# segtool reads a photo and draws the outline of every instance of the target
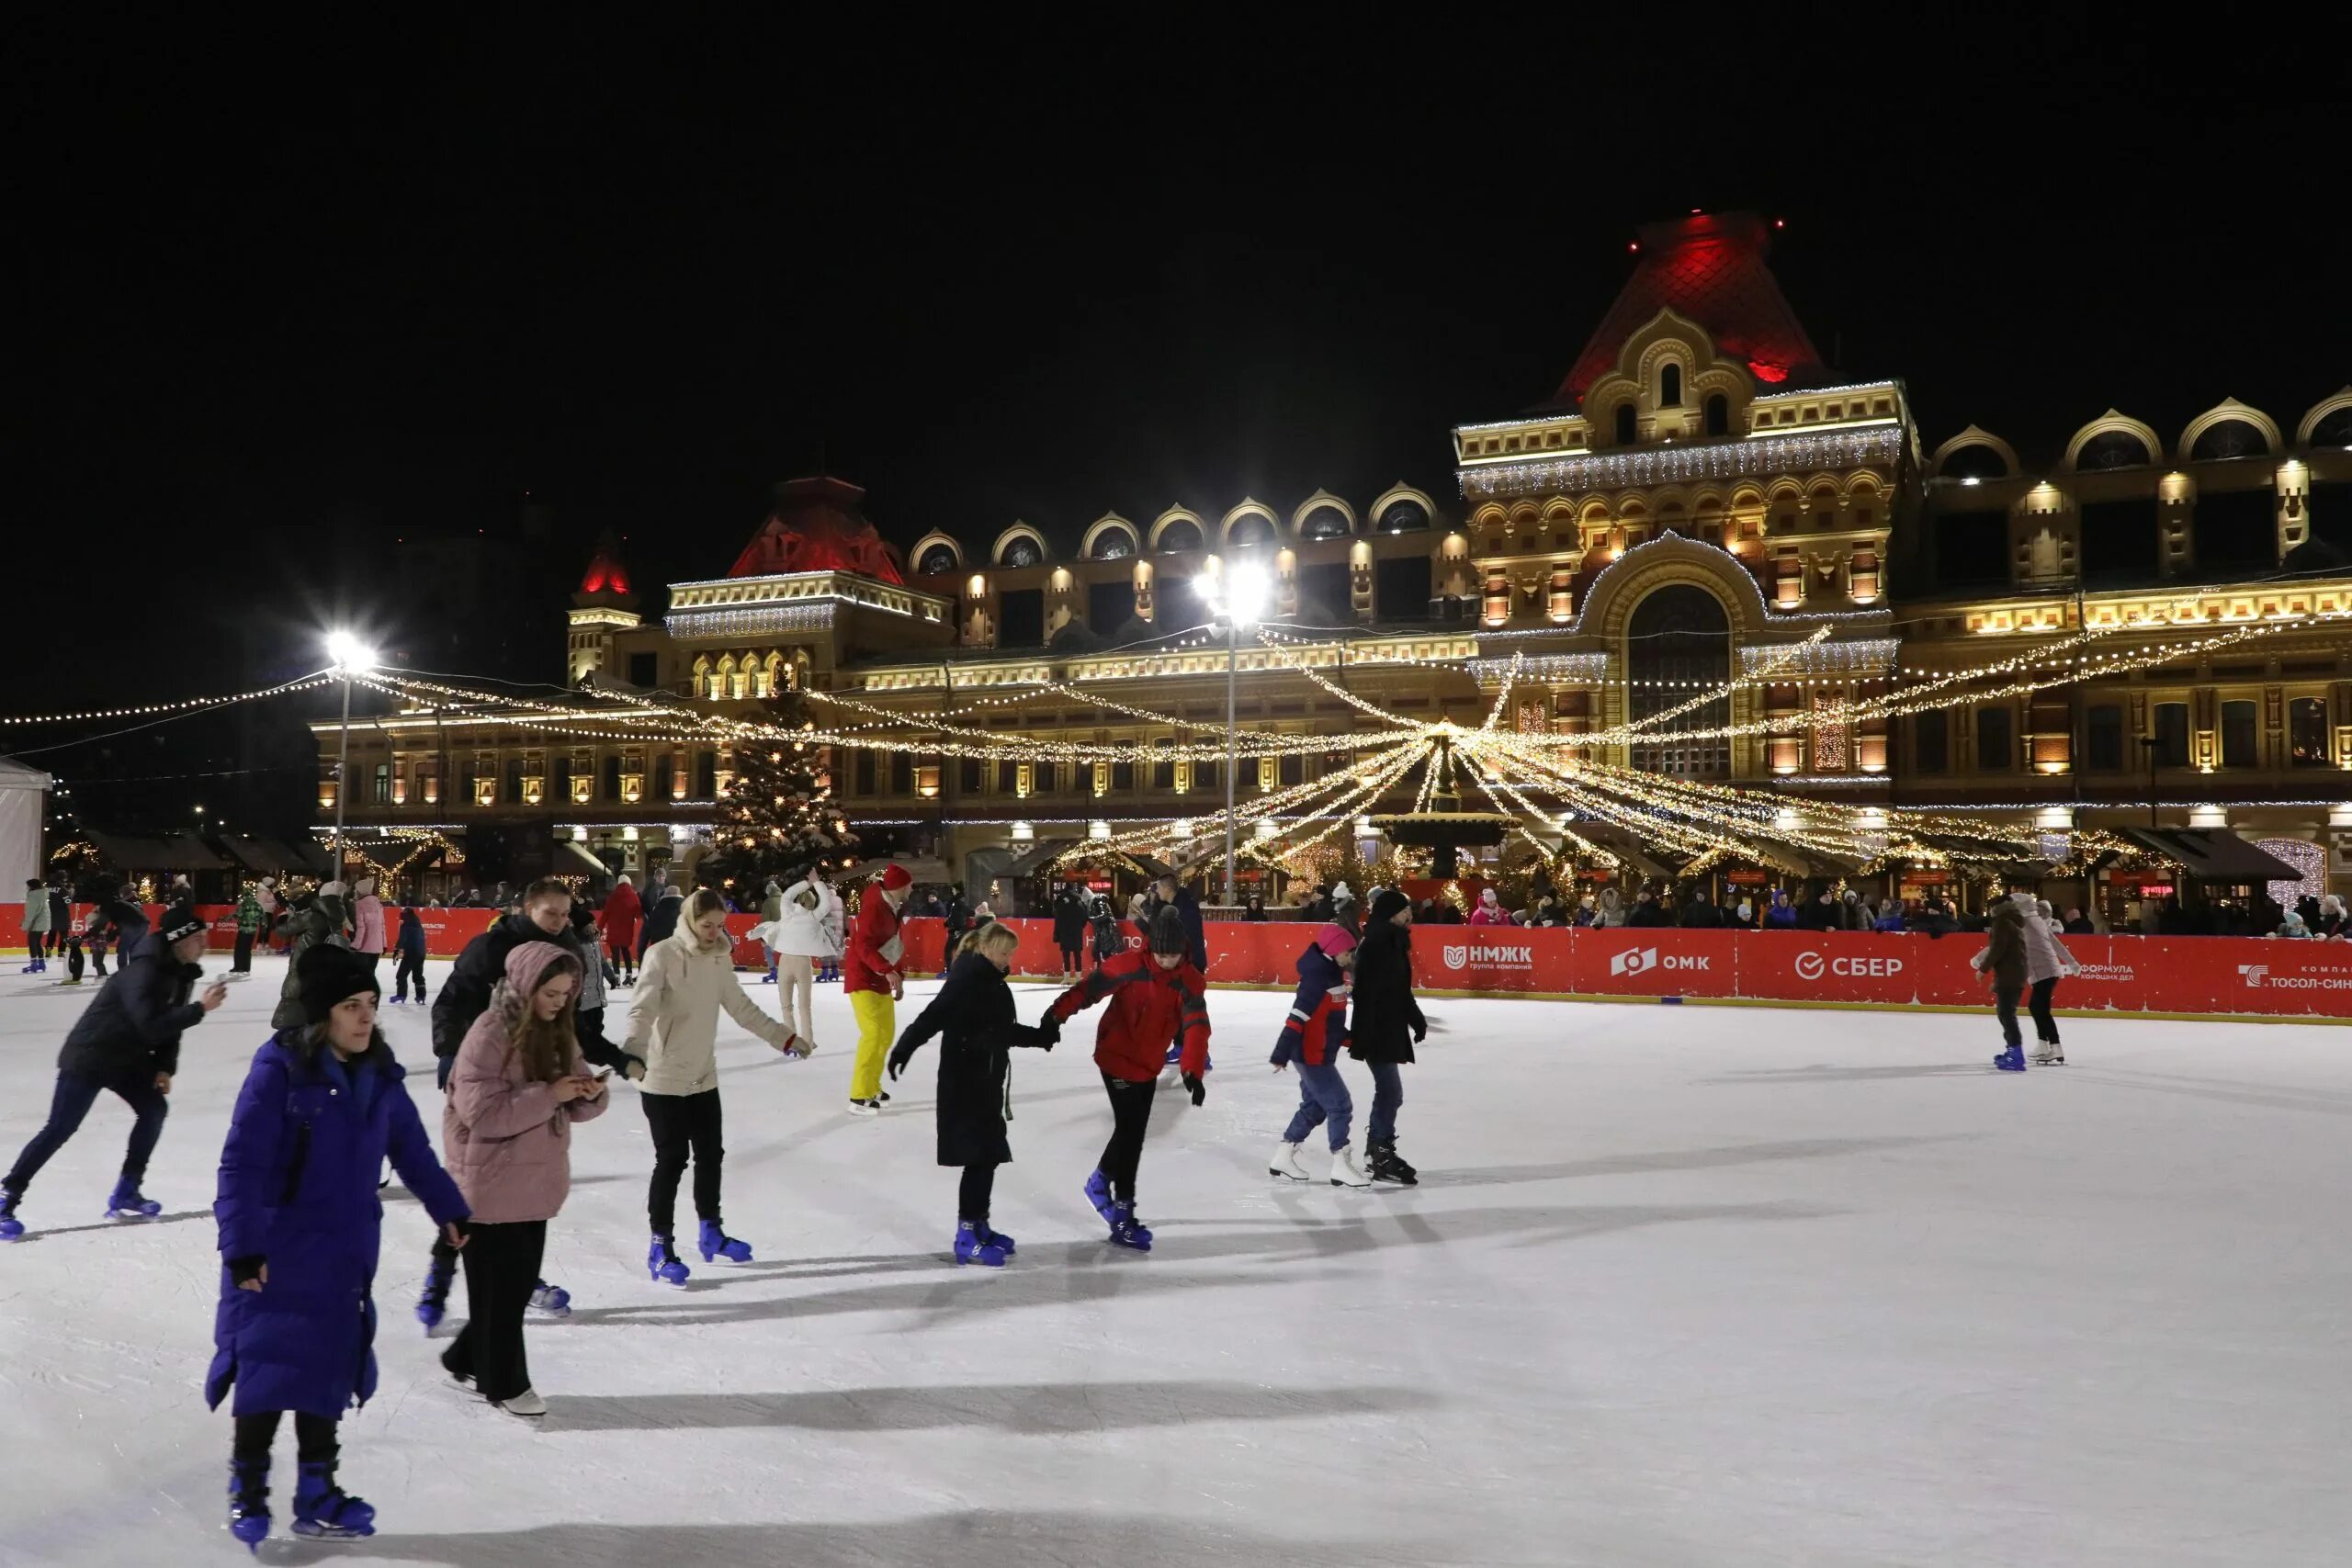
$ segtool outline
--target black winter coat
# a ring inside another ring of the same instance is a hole
[[[1054,937],[1057,947],[1073,951],[1082,947],[1089,919],[1084,899],[1066,887],[1054,897],[1052,908]]]
[[[591,964],[601,964],[601,954],[592,954],[569,925],[555,936],[546,932],[521,913],[503,916],[465,945],[432,1005],[432,1034],[435,1057],[455,1057],[473,1022],[489,1008],[495,987],[503,976],[507,957],[517,946],[529,942],[546,942],[564,949],[580,965],[583,977]],[[591,1064],[617,1070],[625,1068],[631,1057],[593,1028],[578,1032],[582,1056]],[[575,990],[573,1007],[577,1014],[580,991]]]
[[[1694,898],[1682,907],[1679,916],[1679,925],[1685,929],[1716,929],[1723,923],[1716,907],[1702,898]]]
[[[1053,1037],[1046,1029],[1019,1022],[1014,998],[1003,974],[983,954],[969,952],[956,959],[939,992],[899,1037],[899,1048],[919,1047],[937,1035],[942,1040],[936,1109],[938,1163],[944,1166],[999,1164],[1012,1160],[1005,1127],[1010,1119],[1009,1048],[1015,1046],[1049,1046]]]
[[[194,983],[203,973],[198,965],[179,964],[159,936],[142,938],[119,971],[110,977],[72,1029],[57,1060],[60,1070],[103,1080],[132,1068],[175,1075],[182,1032],[203,1019],[203,1008],[190,1000]]]
[[[1371,926],[1357,948],[1353,976],[1351,1053],[1366,1063],[1409,1063],[1415,1061],[1415,1037],[1426,1032],[1425,1019],[1412,993],[1412,968],[1408,930],[1385,921]]]
[[[684,898],[673,890],[665,889],[663,895],[646,908],[639,940],[640,952],[649,951],[653,944],[675,934],[684,905]]]
[[[412,958],[421,961],[426,956],[426,937],[421,918],[415,908],[402,908],[395,949],[402,958]]]
[[[1645,900],[1636,905],[1627,918],[1626,924],[1629,928],[1655,928],[1670,927],[1675,923],[1672,916],[1665,906],[1655,900]]]

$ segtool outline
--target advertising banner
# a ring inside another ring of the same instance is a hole
[[[1732,997],[1737,995],[1736,973],[1742,933],[1713,930],[1624,928],[1548,929],[1521,935],[1570,938],[1569,983],[1564,988],[1581,994],[1642,996]]]

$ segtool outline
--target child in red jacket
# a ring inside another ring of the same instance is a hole
[[[1114,1127],[1096,1169],[1085,1183],[1085,1193],[1110,1228],[1110,1242],[1148,1252],[1152,1235],[1135,1216],[1136,1169],[1168,1041],[1182,1037],[1182,1078],[1196,1107],[1205,1100],[1204,1071],[1210,1035],[1202,974],[1187,961],[1188,938],[1182,918],[1173,908],[1160,909],[1151,923],[1148,953],[1116,953],[1048,1008],[1046,1020],[1057,1028],[1082,1010],[1108,998],[1111,1003],[1098,1028],[1095,1055],[1114,1112]]]
[[[1299,1159],[1302,1142],[1319,1125],[1326,1128],[1330,1154],[1329,1179],[1333,1186],[1363,1189],[1372,1184],[1354,1156],[1350,1139],[1353,1101],[1337,1064],[1347,1039],[1346,986],[1357,940],[1344,926],[1335,923],[1325,925],[1296,963],[1300,984],[1271,1060],[1277,1072],[1295,1063],[1300,1079],[1300,1103],[1270,1162],[1270,1175],[1300,1182],[1315,1179]]]

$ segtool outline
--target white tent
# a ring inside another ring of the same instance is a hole
[[[49,774],[0,756],[0,895],[17,897],[27,880],[40,876],[45,872],[43,833],[45,795],[54,782]]]

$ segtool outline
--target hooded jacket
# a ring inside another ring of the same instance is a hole
[[[207,1403],[215,1408],[234,1384],[234,1415],[292,1410],[334,1419],[375,1391],[373,1277],[378,1264],[382,1207],[376,1191],[385,1159],[437,1225],[469,1217],[458,1187],[436,1160],[397,1062],[379,1032],[368,1051],[345,1063],[298,1029],[280,1032],[257,1050],[232,1111],[219,1168],[215,1211],[221,1268],[215,1328],[216,1351],[204,1383]],[[269,1278],[259,1292],[237,1289],[228,1263],[250,1257],[266,1261]]]
[[[601,956],[588,952],[570,926],[552,935],[541,930],[523,913],[502,916],[465,945],[431,1006],[433,1044],[436,1057],[455,1058],[474,1021],[491,1006],[497,987],[504,974],[509,957],[519,945],[548,943],[571,954],[585,976],[591,964],[601,965]],[[628,1055],[604,1039],[582,1037],[580,1043],[584,1058],[594,1065],[619,1069],[628,1066]]]
[[[830,960],[841,953],[841,899],[827,884],[813,877],[804,877],[784,889],[779,897],[780,914],[774,919],[775,931],[766,941],[778,953]]]
[[[304,1022],[299,994],[299,961],[303,953],[320,943],[347,947],[349,943],[344,935],[344,908],[339,895],[322,890],[288,913],[281,928],[288,936],[288,972],[281,988],[281,998],[271,1018],[272,1028],[281,1030],[300,1027]]]
[[[27,934],[45,933],[51,929],[51,916],[49,890],[45,886],[38,886],[27,890],[24,901],[23,929]]]
[[[400,912],[400,920],[396,942],[397,949],[401,957],[422,961],[426,955],[426,934],[418,910],[412,907],[402,907]]]
[[[2061,978],[2068,970],[2076,966],[2075,962],[2047,921],[2034,912],[2020,906],[2023,944],[2025,949],[2025,976],[2029,985]]]
[[[1094,1060],[1102,1072],[1127,1082],[1141,1083],[1157,1079],[1171,1039],[1182,1038],[1182,1072],[1198,1076],[1207,1059],[1210,1032],[1203,975],[1187,961],[1164,969],[1148,951],[1117,951],[1055,1000],[1046,1015],[1058,1023],[1106,999],[1111,1003],[1098,1024]]]
[[[605,940],[616,956],[626,953],[633,957],[643,908],[633,885],[625,879],[617,884],[606,899],[600,917],[600,922]]]
[[[1057,946],[1065,950],[1076,951],[1082,948],[1089,918],[1085,899],[1071,886],[1066,885],[1056,893],[1051,905],[1054,938]]]
[[[532,995],[556,967],[579,961],[555,943],[528,942],[512,949],[491,1006],[471,1024],[460,1047],[444,1106],[443,1142],[450,1171],[478,1223],[499,1224],[549,1220],[557,1216],[568,1194],[571,1126],[604,1113],[610,1093],[558,1103],[549,1082],[528,1078],[514,1040],[530,1010]],[[567,1077],[583,1074],[586,1061],[574,1043],[566,1069]]]
[[[57,1059],[59,1070],[104,1080],[129,1070],[176,1075],[182,1032],[203,1019],[203,1008],[190,999],[194,983],[203,973],[199,965],[181,964],[159,933],[144,937],[74,1023]]]
[[[1333,1063],[1347,1042],[1345,987],[1349,976],[1337,961],[1338,954],[1354,951],[1357,944],[1352,935],[1329,925],[1302,953],[1295,965],[1300,983],[1269,1062],[1279,1068],[1296,1061],[1317,1066]]]
[[[788,1025],[764,1012],[743,992],[733,973],[733,942],[724,935],[707,946],[699,943],[689,926],[649,948],[631,1001],[625,1048],[644,1057],[647,1066],[639,1089],[644,1093],[683,1096],[718,1088],[716,1044],[718,1015],[723,1010],[736,1023],[778,1050],[807,1055],[815,1046],[799,1039]]]
[[[902,976],[903,943],[900,934],[900,917],[878,882],[868,886],[860,901],[842,964],[842,982],[844,993],[876,992],[888,995],[892,980]]]
[[[353,930],[351,944],[354,951],[379,956],[387,945],[383,904],[371,887],[368,891],[358,895],[353,905]]]
[[[684,906],[684,895],[674,887],[665,886],[646,909],[639,932],[639,948],[649,949],[655,943],[667,939],[677,931]]]
[[[1996,907],[1988,930],[1988,945],[1971,961],[1976,969],[1991,974],[2000,987],[2018,990],[2026,984],[2027,963],[2024,912],[2013,902],[2005,900]]]

